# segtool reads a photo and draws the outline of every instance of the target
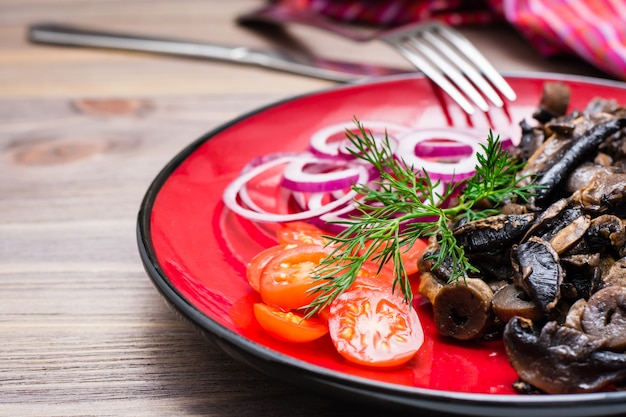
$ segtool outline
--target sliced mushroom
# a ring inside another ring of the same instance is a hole
[[[587,298],[601,286],[602,267],[601,263],[602,259],[599,253],[580,253],[580,254],[561,256],[561,264],[565,271],[565,279],[561,286],[561,297],[573,300],[580,298]]]
[[[626,287],[626,258],[621,258],[613,263],[606,274],[601,277],[602,287],[617,286],[621,286]]]
[[[571,221],[571,222],[561,229],[548,240],[550,244],[559,255],[563,253],[575,245],[586,233],[591,223],[590,217],[585,215],[580,215]]]
[[[493,323],[493,313],[491,309],[491,300],[493,296],[493,292],[487,283],[477,278],[465,278],[446,285],[439,291],[433,301],[433,309],[435,324],[440,334],[460,340],[470,340],[482,337]]]
[[[566,224],[568,215],[567,209],[571,206],[571,199],[563,198],[553,203],[538,215],[535,221],[527,231],[525,235],[522,239],[522,241],[528,240],[529,236],[543,236],[552,231],[556,231],[559,226],[561,227]],[[578,214],[573,217],[578,217]]]
[[[609,214],[605,214],[597,217],[592,220],[588,229],[586,232],[585,237],[587,241],[592,249],[603,249],[608,246],[615,248],[619,251],[623,248],[626,243],[626,230],[621,219],[615,215]]]
[[[522,289],[513,284],[509,284],[502,287],[495,292],[492,301],[492,309],[495,315],[503,322],[508,322],[512,317],[517,316],[523,317],[532,320],[540,320],[543,316],[543,312],[528,296]]]
[[[526,120],[522,120],[519,125],[521,129],[522,134],[519,146],[521,154],[521,160],[526,161],[539,147],[544,142],[545,138],[545,134],[543,129],[539,127],[532,127]]]
[[[614,99],[609,99],[597,97],[590,100],[585,107],[584,112],[588,114],[604,113],[613,114],[623,114],[625,110],[624,107],[620,106]]]
[[[619,118],[602,123],[596,124],[569,145],[552,166],[540,174],[538,179],[535,184],[538,187],[534,197],[534,203],[540,207],[544,206],[563,190],[568,177],[578,166],[595,153],[602,142],[610,136],[626,126],[626,118]]]
[[[524,214],[503,214],[492,216],[484,219],[468,222],[454,229],[454,235],[457,243],[461,245],[467,253],[497,253],[509,248],[523,236],[533,223],[536,217],[536,213],[528,213]]]
[[[587,187],[596,175],[609,175],[618,172],[619,170],[613,167],[609,167],[591,163],[584,163],[574,170],[569,176],[565,185],[566,187],[566,191],[571,194],[579,190]]]
[[[534,175],[538,175],[549,170],[558,160],[572,144],[573,139],[569,138],[563,138],[556,135],[553,135],[546,138],[544,141],[529,158],[520,174],[524,178],[521,182],[521,184],[525,184],[530,183]]]
[[[543,87],[539,105],[533,116],[537,120],[542,123],[547,123],[550,119],[566,114],[570,102],[571,90],[565,83],[559,82],[546,82]]]
[[[581,320],[583,330],[588,334],[599,337],[605,337],[607,340],[607,347],[612,350],[619,350],[623,351],[626,347],[626,287],[616,286],[609,286],[598,291],[590,297],[584,310]]]
[[[563,280],[564,274],[558,255],[549,243],[537,237],[533,236],[527,241],[517,246],[513,252],[512,259],[515,271],[514,279],[514,283],[524,289],[525,291],[540,308],[545,313],[550,312],[556,305],[559,299],[560,293],[560,286]]]
[[[423,254],[418,261],[418,268],[421,273],[428,272],[432,273],[437,279],[445,283],[450,282],[454,273],[454,266],[450,258],[446,257],[439,262],[440,248],[436,236],[431,236],[429,239],[428,244]]]
[[[588,211],[601,214],[617,207],[624,203],[626,196],[626,172],[610,173],[600,171],[592,178],[587,187],[580,189],[572,195],[572,198],[581,205]]]
[[[506,352],[512,366],[523,381],[549,394],[561,394],[595,392],[603,389],[626,378],[626,354],[607,351],[604,347],[607,339],[586,334],[571,327],[559,325],[556,321],[550,321],[541,328],[534,326],[532,321],[519,317],[514,317],[504,327],[503,338]]]
[[[582,324],[582,315],[587,304],[587,302],[584,298],[580,298],[575,302],[571,305],[567,313],[564,323],[565,326],[572,328],[579,331],[583,331]]]
[[[425,296],[431,303],[434,303],[435,298],[439,292],[446,284],[446,283],[438,279],[435,275],[430,272],[420,272],[418,291],[421,295]]]

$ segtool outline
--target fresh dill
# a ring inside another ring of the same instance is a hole
[[[409,249],[417,239],[427,239],[436,235],[440,249],[433,257],[435,268],[447,260],[452,267],[451,281],[466,277],[468,272],[477,270],[469,261],[462,246],[457,244],[452,227],[459,222],[483,218],[499,213],[497,207],[503,202],[515,199],[526,201],[533,191],[533,184],[522,185],[521,179],[517,175],[523,165],[503,149],[499,138],[490,130],[485,144],[481,144],[482,151],[476,155],[477,163],[473,176],[464,180],[445,184],[438,180],[433,180],[426,170],[418,170],[393,156],[391,145],[387,134],[383,141],[377,141],[356,118],[358,133],[347,129],[346,134],[352,145],[350,153],[377,168],[380,178],[372,184],[357,184],[352,187],[361,197],[355,201],[357,214],[348,219],[335,222],[346,226],[337,236],[329,236],[335,249],[315,270],[314,277],[319,283],[312,289],[317,295],[312,304],[306,307],[311,314],[327,306],[352,285],[356,278],[359,270],[366,261],[375,261],[381,268],[391,260],[394,268],[394,290],[400,290],[406,302],[410,302],[413,296],[410,286],[409,278],[401,261],[403,251]],[[486,201],[489,208],[482,208]]]

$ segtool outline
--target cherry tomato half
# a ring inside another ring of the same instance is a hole
[[[393,294],[386,289],[363,285],[354,285],[331,303],[328,324],[331,338],[338,352],[348,361],[358,364],[373,367],[396,367],[402,365],[412,358],[423,344],[424,338],[422,327],[416,312],[410,305],[404,303],[401,296]]]
[[[260,292],[262,300],[267,304],[278,306],[286,310],[294,310],[311,304],[317,295],[310,291],[317,283],[312,276],[312,272],[321,262],[325,258],[332,253],[332,249],[317,245],[299,245],[287,249],[281,253],[276,254],[263,269],[260,278]]]
[[[302,221],[293,221],[295,222],[281,223],[276,231],[276,237],[280,244],[313,244],[322,246],[326,245],[329,241],[324,235],[329,235],[315,225]]]
[[[422,239],[416,239],[412,246],[405,245],[402,249],[401,257],[403,265],[407,274],[408,275],[412,275],[418,272],[418,261],[427,247],[427,241]],[[372,262],[378,263],[378,259],[375,259],[377,250],[371,258]],[[390,267],[393,265],[393,261],[391,260],[385,265]]]
[[[263,269],[271,259],[279,253],[283,252],[287,249],[293,247],[293,245],[275,245],[263,250],[254,256],[246,265],[246,277],[250,285],[255,291],[260,292],[260,278]]]
[[[426,249],[428,245],[427,240],[421,239],[416,239],[411,247],[403,246],[401,257],[407,275],[411,275],[416,273],[419,271],[418,266],[418,261]]]
[[[315,318],[304,318],[304,316],[292,311],[285,311],[279,308],[262,303],[255,303],[253,307],[254,314],[260,326],[270,335],[280,340],[295,343],[309,342],[319,338],[328,333],[328,326],[320,320]]]
[[[358,287],[365,287],[383,290],[389,292],[393,292],[394,278],[391,268],[384,266],[380,271],[378,270],[379,266],[370,262],[365,262],[360,269],[351,287],[351,289]],[[330,315],[330,305],[316,312],[317,316],[326,323],[328,323]]]
[[[380,281],[386,285],[393,285],[394,279],[394,271],[390,266],[384,265],[381,268],[377,263],[367,261],[362,264],[360,269],[357,274],[356,281],[360,281],[364,279],[373,278]]]

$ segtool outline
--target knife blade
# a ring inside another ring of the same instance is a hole
[[[42,23],[29,26],[28,39],[34,43],[125,50],[165,54],[196,58],[202,58],[256,66],[338,82],[350,82],[372,77],[406,73],[411,71],[383,66],[332,60],[311,56],[307,54],[277,49],[257,49],[240,46],[232,46],[166,38],[150,37],[126,33],[103,31],[83,28],[61,24]]]

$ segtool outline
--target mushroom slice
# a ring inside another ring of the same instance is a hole
[[[436,296],[439,292],[447,283],[443,282],[430,272],[420,272],[418,292],[422,295],[426,297],[432,304],[435,300]]]
[[[579,331],[583,331],[582,324],[582,316],[587,304],[587,302],[584,298],[580,298],[571,305],[567,313],[564,321],[564,325]]]
[[[626,172],[618,172],[612,173],[601,171],[595,174],[587,186],[575,192],[572,197],[575,201],[582,205],[585,210],[596,213],[603,213],[616,208],[622,205],[626,196]]]
[[[540,127],[532,127],[524,118],[519,124],[522,132],[521,139],[519,145],[521,152],[521,159],[524,161],[529,160],[528,159],[545,140],[545,134],[544,130]]]
[[[581,320],[582,327],[585,333],[595,336],[607,338],[607,347],[612,350],[620,350],[622,351],[626,349],[626,287],[616,286],[609,286],[598,291],[589,298],[587,305],[583,312]]]
[[[488,218],[468,222],[458,227],[454,231],[454,235],[458,244],[462,246],[467,253],[496,253],[509,248],[522,237],[531,226],[536,217],[536,213],[527,213],[525,214],[502,214],[488,217]]]
[[[563,190],[568,177],[571,173],[591,155],[595,153],[602,142],[606,139],[626,126],[626,118],[620,118],[596,124],[579,137],[572,143],[568,145],[566,150],[556,159],[554,164],[540,174],[538,179],[535,184],[538,188],[535,194],[535,202],[539,207],[543,206],[551,200],[553,196]]]
[[[535,327],[532,321],[519,317],[514,317],[504,327],[503,338],[506,352],[512,366],[523,381],[549,394],[562,394],[592,392],[598,391],[626,378],[626,354],[604,350],[605,338],[592,336],[567,326],[561,326],[555,321],[548,322],[540,329]]]
[[[539,320],[543,317],[543,313],[539,307],[534,303],[522,289],[513,284],[507,284],[496,291],[492,299],[492,310],[497,317],[504,322],[508,322],[513,316],[520,316],[532,320]]]
[[[543,85],[542,92],[539,105],[533,116],[537,120],[542,123],[545,123],[555,117],[561,116],[566,114],[570,102],[571,92],[570,88],[565,83],[559,82],[548,82]]]
[[[626,244],[626,229],[618,216],[610,214],[605,214],[597,217],[592,220],[589,228],[586,233],[585,237],[589,244],[592,248],[603,249],[607,246],[611,246],[619,250]]]
[[[580,189],[587,187],[596,175],[611,175],[619,171],[619,169],[615,167],[609,167],[596,164],[588,162],[590,163],[584,163],[574,170],[570,175],[566,183],[566,190],[570,195]]]
[[[559,255],[563,253],[575,245],[586,233],[591,223],[589,216],[585,215],[580,215],[560,230],[549,239],[549,243]]]
[[[530,226],[522,240],[523,241],[527,240],[530,236],[540,236],[545,238],[549,232],[553,234],[574,218],[582,214],[582,211],[575,211],[569,210],[571,207],[571,199],[563,198],[553,203],[538,215],[535,222]]]
[[[626,256],[618,260],[612,264],[608,272],[601,277],[601,282],[603,287],[616,286],[622,286],[626,287]]]
[[[561,297],[573,300],[580,298],[586,299],[601,286],[602,266],[603,259],[599,253],[587,253],[569,254],[559,257],[565,272],[565,278],[561,288]]]
[[[545,313],[550,312],[556,305],[560,296],[560,286],[563,280],[564,272],[559,260],[558,255],[549,243],[537,237],[533,236],[527,241],[522,243],[515,248],[512,253],[512,259],[515,272],[514,277],[514,283],[524,289],[525,291],[541,309]]]
[[[460,340],[472,340],[483,336],[493,322],[493,314],[491,308],[491,300],[494,294],[489,285],[479,278],[464,278],[446,285],[440,289],[433,301],[433,309],[435,324],[440,334]]]

